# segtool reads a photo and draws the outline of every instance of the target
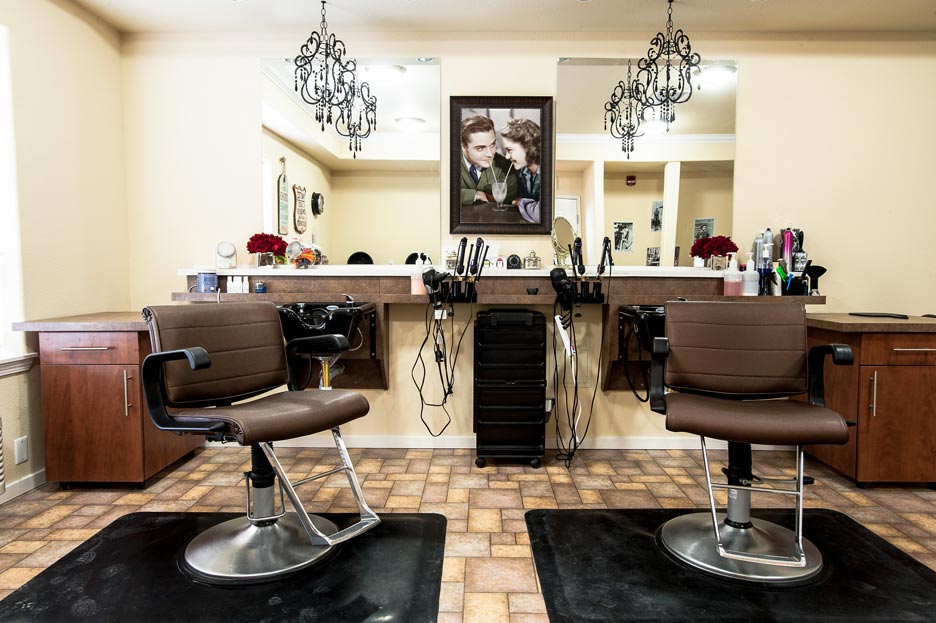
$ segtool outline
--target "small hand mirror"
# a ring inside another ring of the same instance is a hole
[[[557,264],[565,264],[567,258],[569,254],[569,246],[573,244],[575,238],[575,234],[571,224],[565,217],[558,217],[553,220],[552,237],[552,243],[556,256],[556,260]]]

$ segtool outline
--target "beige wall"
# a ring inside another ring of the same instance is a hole
[[[329,252],[334,253],[333,262],[344,264],[350,254],[356,251],[368,252],[376,264],[403,264],[410,252],[426,252],[437,263],[445,263],[437,249],[440,215],[438,173],[397,171],[393,172],[338,172],[333,175],[334,232],[341,232],[333,236]]]
[[[129,252],[123,137],[120,42],[116,31],[70,3],[45,0],[0,0],[0,23],[9,29],[9,38],[21,237],[25,318],[36,319],[91,312],[125,309],[130,303],[128,265],[141,259]],[[3,415],[6,477],[9,485],[42,470],[42,432],[38,369],[0,380],[0,411]],[[30,459],[22,465],[13,465],[12,448],[14,437],[29,435]]]
[[[273,206],[272,222],[267,230],[277,234],[277,180],[282,171],[281,157],[286,157],[286,172],[289,189],[289,233],[281,236],[288,241],[297,239],[306,244],[315,242],[330,254],[331,232],[335,218],[332,208],[332,174],[309,155],[281,137],[264,128],[262,132],[262,158],[271,161],[273,173],[269,186],[262,188],[261,193],[272,198]],[[295,197],[293,189],[294,185],[306,188],[307,229],[304,234],[299,234],[295,229],[294,217]],[[239,265],[253,265],[253,260],[246,251],[246,242],[255,231],[237,238]],[[326,199],[326,209],[321,216],[314,215],[311,209],[313,192],[321,193]]]
[[[629,266],[646,266],[647,247],[661,247],[662,231],[650,232],[651,202],[663,200],[663,174],[637,174],[637,183],[629,188],[626,184],[627,174],[606,172],[604,183],[605,212],[604,235],[611,237],[613,242],[614,222],[620,221],[634,223],[632,252],[613,251],[612,256],[616,265]],[[683,200],[681,187],[680,192],[680,206]]]
[[[692,259],[689,254],[693,242],[694,220],[698,218],[715,218],[715,228],[711,235],[724,235],[732,237],[741,251],[749,249],[751,241],[738,239],[733,233],[732,218],[732,194],[733,178],[729,175],[688,175],[683,174],[680,178],[679,209],[677,222],[676,245],[680,247],[680,266],[692,266]],[[739,264],[746,261],[746,255],[740,254]]]

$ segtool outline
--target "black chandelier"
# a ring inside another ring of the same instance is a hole
[[[315,119],[323,131],[326,124],[334,126],[337,133],[348,139],[348,146],[355,158],[363,140],[376,128],[376,97],[371,95],[369,83],[358,83],[356,75],[357,64],[355,59],[346,57],[347,51],[344,42],[328,31],[326,19],[325,0],[322,0],[320,31],[313,31],[294,60],[295,68],[295,88],[304,101],[315,108]]]
[[[640,136],[639,127],[651,115],[664,122],[667,130],[676,117],[675,113],[676,105],[690,101],[693,89],[691,79],[693,69],[701,64],[701,56],[693,51],[689,37],[681,28],[674,31],[672,15],[673,0],[668,0],[666,32],[658,32],[651,40],[647,56],[638,60],[637,78],[631,79],[631,62],[628,62],[627,85],[620,81],[612,92],[610,100],[605,103],[605,127],[611,119],[611,135],[622,140],[622,150],[626,152],[629,160],[634,144],[633,137]]]

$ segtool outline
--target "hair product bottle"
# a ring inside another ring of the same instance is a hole
[[[724,288],[722,293],[726,296],[740,296],[742,293],[742,274],[738,269],[736,253],[728,253],[729,261],[728,267],[723,273],[723,282]]]

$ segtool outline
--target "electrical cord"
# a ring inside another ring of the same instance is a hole
[[[431,436],[439,437],[451,423],[452,418],[447,408],[447,400],[454,392],[455,371],[462,343],[473,315],[473,302],[469,307],[469,313],[464,327],[457,341],[455,339],[454,309],[450,293],[443,305],[451,309],[449,331],[451,335],[451,342],[456,348],[449,359],[449,342],[445,334],[444,319],[435,317],[435,309],[431,303],[427,306],[425,320],[426,334],[422,342],[411,370],[411,376],[420,398],[420,419]],[[433,341],[434,359],[443,393],[441,399],[437,402],[427,401],[424,392],[428,369],[422,352],[431,337]],[[426,418],[426,407],[441,408],[446,417],[446,422],[438,432],[434,432]],[[421,369],[417,379],[417,368]]]
[[[572,354],[569,366],[563,366],[562,388],[566,413],[566,422],[570,431],[569,444],[564,443],[560,427],[558,414],[556,418],[557,460],[561,460],[567,468],[571,466],[577,451],[586,439],[594,413],[594,408],[601,377],[601,363],[604,355],[606,330],[605,323],[602,322],[595,383],[588,409],[588,415],[581,437],[577,436],[582,413],[582,406],[579,399],[579,392],[577,354]],[[570,310],[560,319],[569,332],[571,345],[577,345],[574,318],[574,310]],[[559,402],[559,388],[558,357],[555,330],[553,336],[554,368],[554,384],[557,394],[557,405]],[[569,391],[566,382],[568,369],[571,368],[573,389],[571,406],[569,402]],[[606,295],[610,301],[611,272],[613,265],[609,265],[609,270],[606,287]],[[553,303],[553,316],[556,311],[556,303]]]

